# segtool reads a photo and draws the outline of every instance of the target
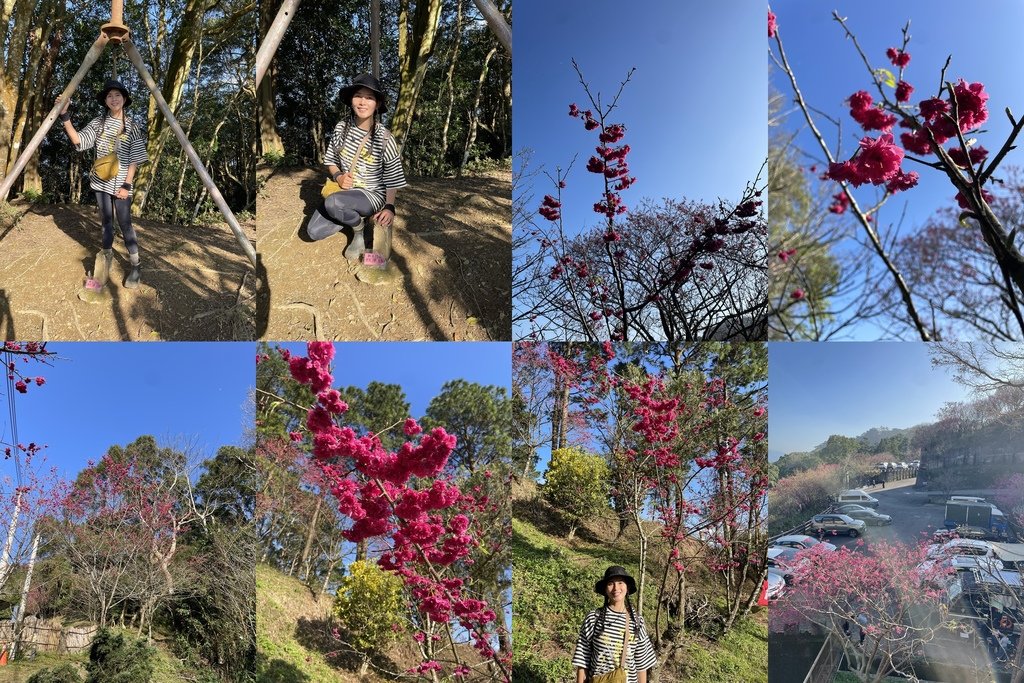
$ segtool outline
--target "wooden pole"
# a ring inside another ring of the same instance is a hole
[[[504,17],[491,0],[473,0],[478,9],[486,21],[491,30],[504,48],[510,57],[512,56],[512,41],[511,30]]]
[[[268,71],[271,62],[301,0],[284,0],[267,33],[263,38],[256,57],[256,70],[255,87],[259,86]]]
[[[25,148],[18,156],[10,171],[0,184],[0,201],[6,200],[15,181],[24,170],[32,156],[36,151],[55,122],[64,103],[69,100],[91,67],[100,57],[109,39],[105,33],[101,33],[90,49],[78,70],[47,115],[43,120],[42,124]]]
[[[126,53],[153,95],[160,109],[214,202],[225,218],[241,247],[254,268],[258,265],[254,247],[245,235],[240,225],[196,152],[170,109],[152,76],[147,69],[140,54],[130,39],[121,43]]]
[[[123,23],[123,0],[112,0],[111,15],[110,21],[101,27],[101,31],[114,43],[120,43],[129,39],[130,31]]]

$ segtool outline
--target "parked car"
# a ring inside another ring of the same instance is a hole
[[[792,585],[795,580],[795,574],[799,573],[799,569],[801,565],[798,558],[798,554],[803,551],[797,549],[785,547],[773,547],[767,548],[767,565],[770,570],[774,570],[783,576],[786,585]]]
[[[877,508],[879,504],[879,500],[860,490],[848,490],[842,492],[836,497],[836,505],[853,504],[857,504],[866,507]]]
[[[954,538],[943,543],[931,546],[927,553],[929,559],[949,558],[956,556],[967,556],[991,558],[995,558],[995,552],[993,546],[987,541],[963,538]]]
[[[778,599],[783,593],[787,584],[784,573],[776,569],[768,568],[766,579],[768,584],[766,595],[767,599],[772,602]]]
[[[838,514],[828,513],[814,516],[811,520],[811,527],[813,530],[831,534],[846,534],[852,537],[856,537],[862,534],[866,527],[866,523],[860,520],[856,520],[845,514]]]
[[[892,519],[890,515],[881,514],[871,509],[856,505],[846,505],[838,507],[836,511],[846,515],[854,519],[863,521],[869,526],[878,526],[887,525],[892,523]]]
[[[811,536],[798,534],[796,535],[790,535],[782,536],[773,541],[771,545],[779,547],[787,547],[799,549],[808,549],[820,545],[829,550],[836,550],[836,545],[821,541]]]

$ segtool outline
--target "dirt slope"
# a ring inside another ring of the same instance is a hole
[[[393,283],[375,285],[358,280],[359,266],[349,264],[341,255],[350,237],[341,233],[321,242],[311,242],[304,229],[309,215],[320,204],[324,174],[308,168],[278,168],[260,175],[265,179],[257,205],[258,249],[266,269],[269,300],[262,304],[269,317],[258,326],[263,339],[383,340],[511,340],[511,172],[503,171],[456,179],[409,178],[409,185],[398,193],[392,260],[399,276]]]
[[[133,220],[141,247],[142,285],[133,291],[123,287],[122,282],[129,269],[127,253],[119,233],[115,230],[115,254],[107,297],[98,303],[86,303],[78,298],[87,271],[92,271],[95,253],[100,250],[101,232],[96,207],[73,205],[36,205],[17,207],[24,213],[16,224],[0,223],[0,332],[5,340],[214,340],[253,339],[255,330],[255,274],[227,225],[185,227],[140,219]],[[255,239],[254,224],[243,225],[250,239]]]

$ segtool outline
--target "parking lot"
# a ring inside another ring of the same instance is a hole
[[[940,610],[929,611],[919,610],[911,615],[915,626],[946,624],[937,630],[932,641],[925,646],[919,657],[929,664],[927,671],[917,671],[918,675],[929,680],[951,683],[970,683],[977,681],[1009,680],[994,663],[984,642],[970,626],[957,624],[955,620]],[[892,516],[892,524],[885,526],[869,526],[858,539],[840,535],[823,538],[838,546],[845,546],[857,552],[870,552],[873,545],[883,541],[915,544],[929,538],[937,530],[943,528],[944,505],[929,502],[929,493],[913,489],[915,480],[909,479],[883,489],[879,485],[865,490],[880,501],[876,512]],[[984,496],[991,492],[958,492]]]

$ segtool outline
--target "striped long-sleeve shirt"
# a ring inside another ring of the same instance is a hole
[[[95,149],[95,160],[114,152],[117,153],[119,164],[118,174],[110,180],[101,180],[94,172],[90,174],[90,186],[93,191],[102,192],[113,195],[126,180],[129,164],[140,165],[149,161],[146,149],[146,136],[142,128],[130,118],[125,116],[123,133],[121,119],[116,119],[108,115],[95,118],[79,132],[79,144],[75,147],[79,151]]]
[[[375,128],[373,141],[367,138],[370,134],[351,122],[340,121],[335,127],[324,158],[325,166],[336,166],[344,172],[351,172],[353,176],[353,188],[361,190],[369,199],[375,212],[380,211],[385,203],[385,190],[407,186],[396,141],[388,130],[379,124]],[[364,139],[367,139],[358,160],[353,160]]]
[[[603,628],[600,634],[595,634],[595,629],[599,620],[599,610],[591,611],[584,620],[575,649],[572,661],[574,667],[587,669],[590,677],[611,671],[619,666],[627,618],[626,614],[606,609]],[[638,626],[636,632],[630,635],[630,647],[627,653],[627,677],[629,683],[638,683],[637,671],[650,669],[656,664],[656,657],[642,616],[636,615]]]

